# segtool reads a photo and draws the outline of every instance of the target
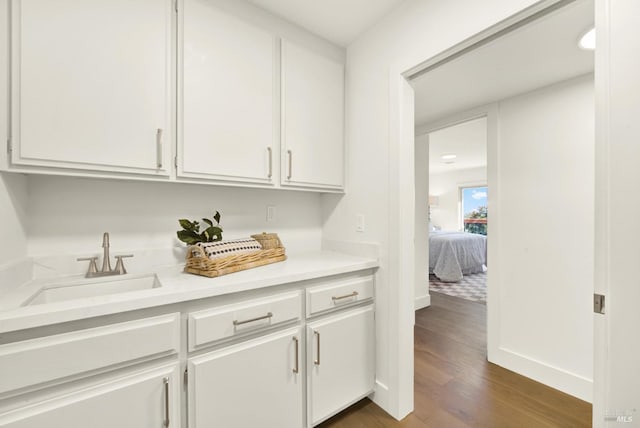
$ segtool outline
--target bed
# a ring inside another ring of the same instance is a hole
[[[457,282],[461,280],[465,274],[479,273],[484,271],[487,262],[486,258],[487,250],[486,236],[464,232],[440,231],[431,231],[429,235],[429,273],[433,273],[440,280],[444,282]]]

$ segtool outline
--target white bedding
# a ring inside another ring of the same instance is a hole
[[[482,235],[463,232],[431,231],[429,237],[429,272],[435,274],[441,281],[448,282],[457,282],[461,280],[464,274],[481,273],[487,262],[486,257],[487,251],[486,236]]]

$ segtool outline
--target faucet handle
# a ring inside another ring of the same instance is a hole
[[[131,258],[135,256],[132,254],[128,254],[126,255],[116,255],[115,257],[116,261],[116,265],[114,270],[118,275],[126,274],[127,272],[124,266],[123,259],[124,258]]]
[[[97,265],[97,261],[98,257],[88,257],[86,258],[77,258],[77,261],[88,261],[90,262],[88,270],[86,274],[86,278],[94,275],[98,272]]]

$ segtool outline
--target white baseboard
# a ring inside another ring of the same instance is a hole
[[[578,375],[536,360],[505,348],[500,347],[496,352],[492,353],[492,357],[489,361],[507,369],[527,377],[587,402],[592,403],[593,399],[593,380]]]
[[[389,390],[388,386],[387,386],[376,379],[374,392],[367,398],[369,398],[380,407],[388,413],[389,413]]]
[[[427,307],[431,306],[431,299],[430,294],[428,294],[421,296],[417,296],[415,300],[415,310],[421,309]]]

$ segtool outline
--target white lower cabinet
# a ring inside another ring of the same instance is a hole
[[[301,327],[294,327],[191,358],[188,365],[188,412],[189,428],[208,428],[212,427],[237,428],[257,427],[266,428],[298,428],[303,426],[303,407],[302,332]]]
[[[180,427],[180,403],[179,364],[175,363],[122,376],[115,376],[107,382],[103,381],[96,385],[61,393],[53,398],[0,414],[0,428],[40,428],[44,427],[63,428],[145,428]]]
[[[300,283],[273,293],[250,292],[243,298],[212,299],[210,307],[198,302],[185,302],[176,312],[151,316],[142,311],[139,318],[89,328],[81,321],[68,327],[70,331],[46,335],[48,331],[16,333],[18,340],[0,344],[0,428],[216,428],[298,428],[314,426],[372,392],[375,378],[374,277],[362,272],[327,279]]]
[[[375,352],[374,311],[373,304],[365,307],[339,313],[307,324],[307,336],[308,420],[310,425],[314,426],[372,392],[374,388],[375,376]]]

